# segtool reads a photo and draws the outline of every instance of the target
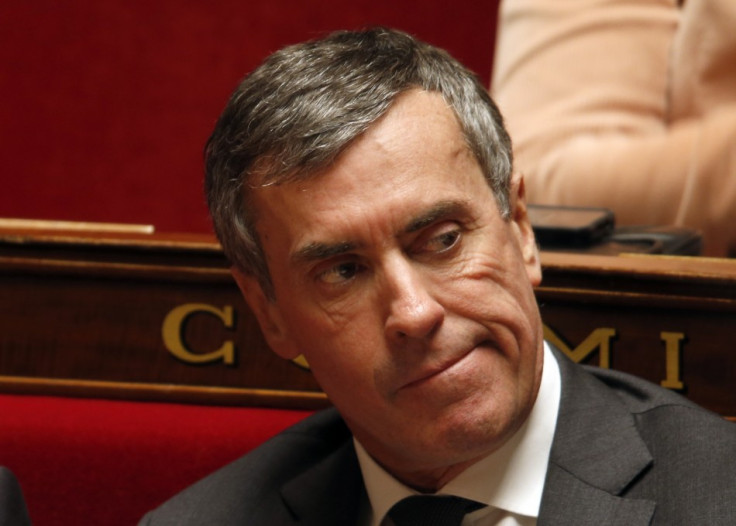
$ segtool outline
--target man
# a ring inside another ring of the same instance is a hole
[[[606,371],[586,372],[543,343],[541,322],[532,287],[541,281],[540,263],[526,209],[522,176],[512,172],[510,142],[496,108],[478,80],[445,53],[397,32],[378,29],[364,32],[348,32],[278,51],[243,81],[230,100],[208,144],[206,188],[216,230],[233,265],[233,273],[272,350],[287,360],[303,354],[335,407],[305,421],[179,495],[145,518],[143,524],[403,524],[402,513],[430,525],[421,515],[436,504],[455,506],[450,494],[467,499],[455,522],[439,518],[434,524],[689,524],[725,524],[736,518],[736,472],[731,459],[736,449],[735,427],[672,394],[624,375]],[[400,499],[424,493],[441,496],[407,512]]]

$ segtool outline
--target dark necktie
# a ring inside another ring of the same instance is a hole
[[[459,497],[451,496],[418,495],[405,498],[394,505],[389,511],[387,515],[392,519],[396,526],[460,526],[465,515],[482,507],[480,503]]]

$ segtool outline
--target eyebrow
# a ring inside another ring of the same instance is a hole
[[[306,263],[323,260],[342,255],[360,248],[358,243],[347,241],[333,243],[313,242],[306,245],[295,252],[290,259],[297,263]],[[436,222],[451,216],[458,215],[467,209],[462,201],[448,200],[436,203],[429,209],[423,212],[409,221],[403,230],[404,234],[416,232]]]
[[[411,220],[404,229],[404,233],[411,233],[416,232],[440,220],[463,213],[466,209],[464,202],[453,200],[439,201],[429,209]]]
[[[301,248],[293,254],[291,259],[298,263],[305,263],[322,260],[341,255],[354,250],[359,246],[355,243],[349,242],[340,242],[332,244],[317,242],[313,242]]]

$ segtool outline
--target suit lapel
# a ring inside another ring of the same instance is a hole
[[[597,488],[555,464],[551,464],[548,471],[546,484],[538,522],[538,526],[551,525],[561,525],[631,526],[650,525],[656,506],[653,501],[618,497],[607,491]]]
[[[562,378],[562,391],[559,414],[540,511],[539,524],[643,525],[651,523],[656,503],[650,501],[625,498],[621,496],[632,482],[651,465],[652,458],[637,430],[632,416],[617,395],[602,385],[600,381],[577,366],[555,349],[555,355],[559,364]]]
[[[356,523],[362,500],[367,499],[357,458],[351,440],[347,440],[337,450],[315,465],[284,485],[281,491],[282,497],[296,519],[295,524],[321,526],[338,525],[342,526]]]

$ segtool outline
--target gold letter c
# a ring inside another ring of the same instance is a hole
[[[235,353],[233,342],[228,340],[218,349],[209,353],[193,353],[187,347],[182,337],[185,325],[189,317],[196,313],[201,312],[212,314],[221,320],[226,328],[232,329],[234,324],[233,310],[231,306],[226,306],[221,310],[208,304],[194,303],[179,305],[171,310],[165,318],[162,327],[162,337],[165,346],[172,354],[186,363],[200,364],[221,360],[226,364],[230,365],[234,364]]]

